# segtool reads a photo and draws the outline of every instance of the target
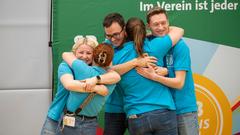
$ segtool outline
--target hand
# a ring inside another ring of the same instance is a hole
[[[161,76],[164,76],[168,74],[168,69],[164,67],[161,67],[158,66],[154,67],[154,69],[157,74]]]
[[[157,62],[157,58],[152,56],[146,56],[142,57],[138,57],[137,59],[136,66],[141,67],[147,67],[148,65],[151,66],[155,67],[157,65],[155,63]]]
[[[153,67],[150,66],[146,68],[139,68],[141,67],[136,68],[136,69],[138,73],[139,74],[144,77],[149,79],[153,80],[156,75],[157,77],[157,75]]]
[[[83,92],[92,92],[87,90],[86,89],[87,86],[85,80],[80,80],[82,88],[83,88]]]
[[[85,80],[86,85],[85,90],[87,92],[93,92],[93,90],[97,83],[97,78],[95,77],[91,77],[93,78],[89,78]]]

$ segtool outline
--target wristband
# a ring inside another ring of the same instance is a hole
[[[100,84],[101,80],[101,78],[98,74],[98,76],[96,76],[97,80],[97,84]]]

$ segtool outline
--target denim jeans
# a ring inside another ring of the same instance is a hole
[[[124,113],[108,113],[106,112],[104,117],[105,121],[104,126],[104,135],[124,135],[125,132],[127,128],[127,123],[126,114]]]
[[[52,118],[47,117],[44,123],[41,131],[41,135],[56,135],[57,130],[59,126],[59,123],[57,121],[50,119]]]
[[[129,131],[131,135],[177,135],[177,126],[176,113],[177,112],[165,109],[164,109],[162,110],[156,110],[148,112],[139,115],[138,114],[136,118],[128,118]]]
[[[97,125],[98,125],[97,120],[98,119],[94,118],[88,119],[76,116],[75,119],[75,127],[64,126],[63,130],[61,132],[60,128],[57,132],[57,135],[96,135]]]
[[[199,135],[198,124],[198,117],[197,112],[193,112],[189,113],[181,114],[177,115],[178,127],[178,134],[181,135]]]

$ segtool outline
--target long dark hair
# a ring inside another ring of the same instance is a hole
[[[144,23],[141,19],[136,17],[134,17],[130,18],[127,22],[126,27],[126,31],[128,36],[128,40],[132,40],[134,42],[136,51],[139,56],[143,56],[143,48],[144,40],[146,36],[146,28]]]

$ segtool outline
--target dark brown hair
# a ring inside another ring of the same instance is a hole
[[[118,23],[123,29],[125,25],[125,23],[124,19],[122,15],[118,13],[111,13],[107,15],[104,19],[103,23],[103,27],[106,27],[107,28],[111,26],[112,24],[113,23],[115,22]]]
[[[103,44],[100,44],[94,49],[93,54],[93,59],[96,64],[97,64],[101,67],[106,67],[110,65],[112,61],[114,53],[114,51],[112,47],[110,47],[112,46],[105,43],[101,43]]]
[[[146,28],[144,23],[141,19],[136,17],[134,17],[130,18],[127,22],[126,26],[126,30],[128,38],[128,40],[132,40],[134,42],[136,51],[139,56],[142,56],[143,52],[143,49],[142,49],[146,35]]]
[[[165,14],[167,19],[168,17],[166,10],[162,9],[164,8],[156,7],[154,7],[152,8],[147,12],[147,16],[146,17],[147,23],[150,23],[150,18],[155,15],[160,14]]]

